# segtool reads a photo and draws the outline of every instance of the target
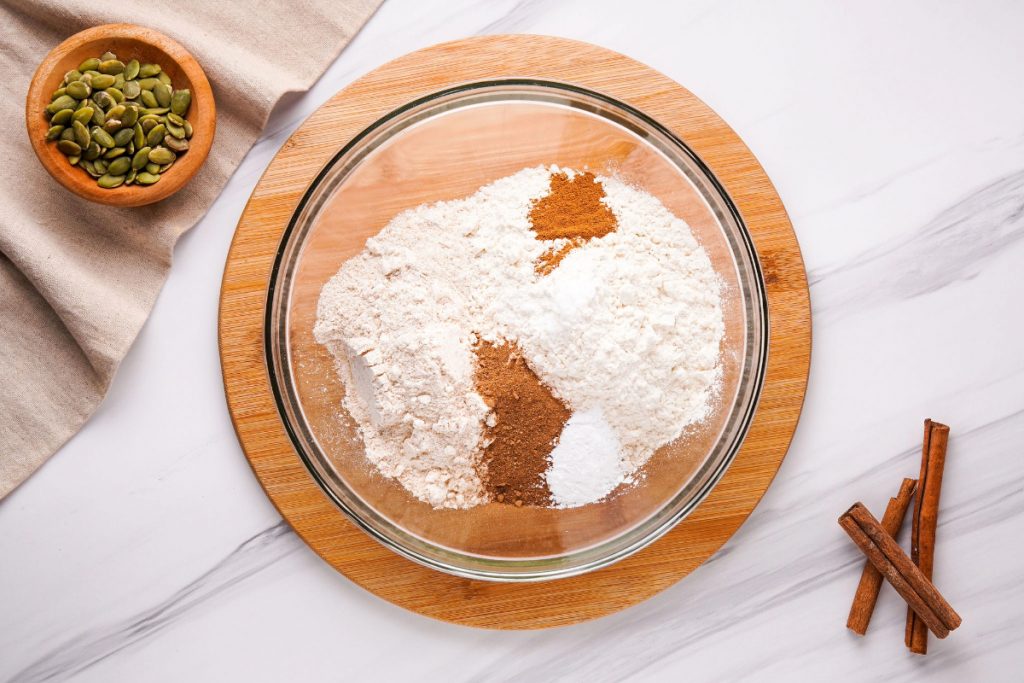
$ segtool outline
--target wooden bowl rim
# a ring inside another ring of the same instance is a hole
[[[98,25],[75,33],[53,48],[40,63],[33,75],[26,97],[25,112],[26,130],[34,152],[42,165],[52,177],[64,187],[80,197],[102,204],[127,207],[151,204],[171,196],[187,184],[204,164],[214,141],[216,129],[216,107],[211,87],[203,69],[188,50],[172,38],[151,28],[127,23]],[[113,39],[132,40],[146,44],[166,54],[186,76],[192,87],[193,107],[197,115],[194,121],[196,131],[187,154],[155,184],[150,186],[123,186],[109,190],[98,187],[94,179],[78,169],[58,169],[47,148],[50,143],[43,138],[48,123],[40,117],[41,110],[50,97],[47,83],[65,56],[92,44]]]

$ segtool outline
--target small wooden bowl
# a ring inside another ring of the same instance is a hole
[[[26,99],[26,125],[30,141],[37,156],[50,175],[65,187],[83,198],[104,204],[127,207],[144,205],[159,201],[177,192],[194,176],[206,159],[214,140],[216,120],[215,103],[210,85],[201,67],[188,51],[174,40],[154,30],[131,24],[109,24],[91,28],[73,35],[51,51],[39,66],[32,79]],[[178,159],[156,184],[148,186],[131,185],[110,189],[99,188],[95,180],[81,168],[70,165],[54,143],[45,140],[50,124],[44,113],[53,93],[60,85],[66,72],[75,68],[87,58],[96,57],[109,50],[126,63],[133,58],[145,63],[158,63],[171,78],[175,89],[189,88],[193,98],[187,116],[194,129],[189,150]]]

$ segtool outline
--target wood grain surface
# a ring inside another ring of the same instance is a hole
[[[798,244],[782,203],[758,162],[734,132],[699,99],[657,71],[612,51],[571,40],[537,36],[487,36],[441,44],[404,56],[375,70],[337,94],[307,120],[285,144],[256,187],[241,219],[225,267],[220,314],[220,345],[227,400],[238,437],[258,479],[279,511],[298,533],[325,560],[360,586],[395,604],[431,617],[477,627],[519,629],[554,627],[596,618],[638,603],[680,580],[720,548],[752,511],[770,483],[786,453],[802,407],[810,360],[811,325],[807,283]],[[738,208],[752,236],[763,268],[770,313],[770,347],[760,404],[744,444],[722,480],[696,510],[657,542],[612,566],[582,576],[543,583],[491,583],[458,578],[417,565],[388,550],[351,524],[320,490],[294,452],[274,404],[264,360],[263,327],[268,280],[282,233],[309,183],[342,145],[383,115],[413,99],[456,84],[502,77],[530,77],[569,82],[609,95],[643,111],[682,138],[714,173]]]
[[[93,27],[75,34],[54,48],[38,67],[32,79],[26,99],[26,129],[35,154],[51,176],[67,189],[88,200],[115,206],[132,207],[154,203],[172,195],[187,184],[206,160],[215,136],[216,110],[212,89],[203,70],[193,56],[177,42],[158,31],[131,24],[108,24]],[[175,89],[191,89],[192,101],[187,117],[195,130],[188,151],[177,159],[172,168],[163,174],[159,182],[149,186],[125,185],[112,189],[100,188],[86,170],[70,165],[54,143],[44,140],[50,124],[43,111],[67,72],[74,69],[87,58],[98,57],[106,51],[114,52],[124,63],[136,58],[143,63],[158,63],[171,78]]]

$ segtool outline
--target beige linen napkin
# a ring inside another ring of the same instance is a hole
[[[0,405],[0,499],[20,484],[81,427],[100,403],[117,368],[149,314],[170,267],[174,244],[206,211],[257,138],[274,104],[286,92],[308,89],[378,6],[381,0],[286,0],[244,2],[181,0],[167,3],[121,2],[112,5],[80,0],[5,0],[0,5],[0,74],[4,94],[0,102],[6,133],[0,137]],[[35,158],[23,127],[24,100],[33,71],[49,50],[71,34],[94,25],[120,22],[140,23],[165,33],[183,44],[199,60],[213,87],[218,113],[216,139],[204,168],[180,193],[153,206],[127,209],[105,207],[77,198],[50,178]]]

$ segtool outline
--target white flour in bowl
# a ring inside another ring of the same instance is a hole
[[[657,448],[677,438],[685,427],[706,418],[721,374],[720,345],[724,332],[718,279],[708,257],[683,221],[675,217],[655,198],[612,177],[599,178],[618,225],[615,231],[574,248],[546,275],[534,268],[541,255],[569,240],[540,241],[531,230],[529,215],[534,202],[548,193],[551,174],[562,169],[536,167],[493,182],[465,199],[420,206],[398,215],[322,288],[314,337],[332,352],[346,390],[345,407],[358,424],[368,458],[385,476],[394,477],[416,497],[436,507],[467,508],[489,500],[479,472],[485,424],[495,416],[474,389],[474,345],[480,340],[516,343],[531,370],[573,413],[553,451],[546,479],[554,506],[569,507],[598,501],[638,470]]]

